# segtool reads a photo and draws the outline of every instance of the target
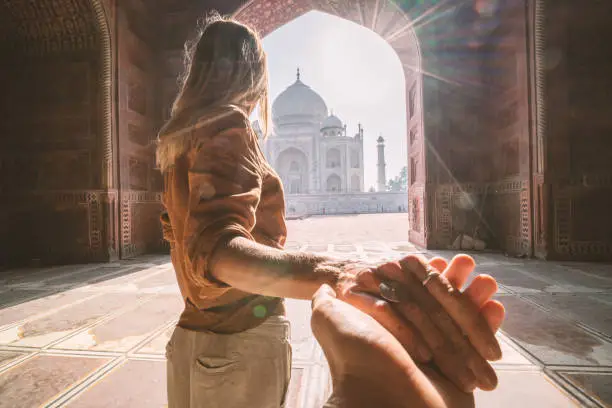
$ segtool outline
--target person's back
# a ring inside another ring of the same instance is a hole
[[[248,119],[239,111],[227,108],[218,118],[204,126],[194,125],[188,132],[190,146],[177,159],[174,166],[165,173],[163,202],[168,214],[162,219],[167,238],[171,243],[172,260],[181,292],[185,302],[185,310],[181,316],[179,326],[187,329],[199,331],[206,330],[218,333],[237,333],[257,326],[267,318],[284,314],[282,300],[244,292],[220,283],[207,274],[198,274],[207,269],[208,256],[223,238],[238,234],[270,247],[282,248],[286,237],[286,229],[284,221],[284,204],[281,181],[273,170],[267,164],[259,148],[257,140],[248,123]],[[227,218],[241,218],[228,227]],[[232,212],[224,210],[229,201],[232,207]]]
[[[228,408],[246,406],[277,407],[282,404],[290,377],[291,349],[289,343],[289,325],[284,316],[283,298],[242,291],[219,281],[211,275],[210,257],[216,248],[238,236],[280,250],[285,242],[284,201],[281,181],[266,162],[247,117],[257,103],[261,106],[264,125],[268,121],[267,74],[261,43],[254,32],[241,24],[216,16],[211,19],[187,52],[187,74],[173,108],[171,119],[160,132],[157,153],[158,163],[164,176],[163,201],[166,211],[162,216],[164,236],[170,243],[172,261],[185,305],[185,309],[167,346],[169,407],[185,408],[203,406]]]

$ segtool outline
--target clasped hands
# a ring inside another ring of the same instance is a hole
[[[400,401],[408,398],[411,406],[435,407],[458,406],[469,406],[474,389],[493,390],[497,384],[497,377],[490,363],[501,358],[501,349],[495,335],[503,320],[505,312],[501,303],[491,299],[497,288],[495,280],[487,275],[479,275],[462,291],[475,266],[473,258],[461,254],[448,263],[439,257],[428,261],[423,257],[411,255],[398,262],[391,262],[374,268],[352,263],[345,267],[346,274],[334,288],[323,286],[313,299],[312,328],[328,359],[334,382],[334,398],[349,399],[359,395],[359,401],[345,406],[372,406],[365,401],[376,396],[376,406],[385,407],[381,399],[394,398],[391,406],[405,406]]]

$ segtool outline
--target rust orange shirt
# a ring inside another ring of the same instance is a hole
[[[163,235],[170,243],[172,261],[182,296],[185,302],[185,309],[180,318],[179,326],[193,330],[206,330],[218,333],[235,333],[257,326],[269,316],[284,314],[283,300],[240,291],[215,280],[208,269],[210,256],[218,245],[232,238],[240,236],[274,248],[282,248],[286,238],[284,195],[281,180],[267,162],[261,151],[258,141],[246,117],[238,112],[206,126],[192,130],[190,148],[176,160],[175,165],[164,174],[164,186],[163,203],[167,211],[162,216]]]

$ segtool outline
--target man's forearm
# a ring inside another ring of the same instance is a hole
[[[269,296],[294,298],[299,299],[311,299],[313,295],[324,282],[335,288],[344,273],[343,262],[316,255],[279,250],[262,245],[241,237],[237,237],[216,249],[210,263],[211,274],[217,279],[231,286],[244,291]]]

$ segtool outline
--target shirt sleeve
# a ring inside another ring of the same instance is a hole
[[[214,136],[197,141],[197,145],[192,152],[188,174],[189,196],[184,241],[190,268],[197,284],[208,287],[227,288],[225,284],[216,280],[210,273],[209,266],[211,255],[218,246],[236,237],[242,237],[253,240],[251,233],[256,221],[256,210],[260,200],[262,182],[260,162],[257,152],[256,140],[250,137],[247,130],[238,128],[224,131]]]

